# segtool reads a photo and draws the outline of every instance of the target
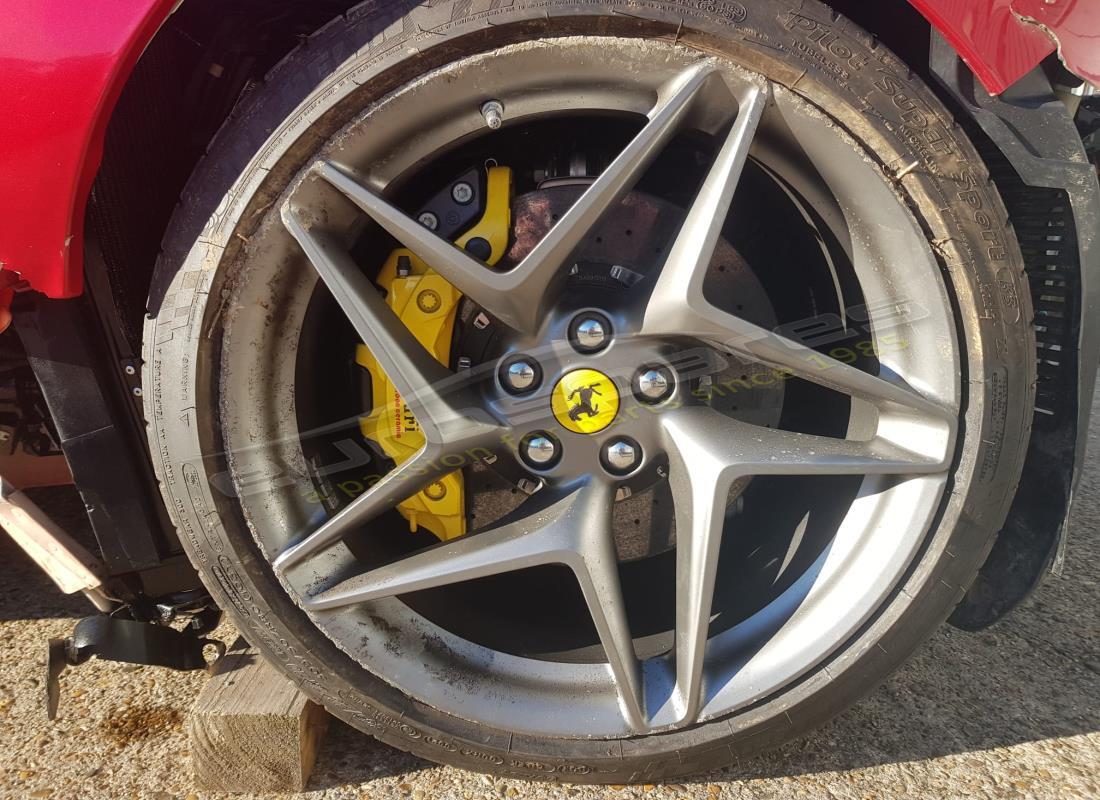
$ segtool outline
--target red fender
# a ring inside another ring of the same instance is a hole
[[[0,64],[0,196],[0,269],[17,272],[25,285],[58,299],[82,293],[83,218],[88,195],[101,159],[105,130],[118,98],[136,62],[179,0],[99,0],[91,5],[85,0],[19,0],[6,3],[0,18],[0,41],[5,49]],[[1100,48],[1088,43],[1100,34],[1100,0],[910,0],[954,46],[991,93],[1000,93],[1056,49],[1056,41],[1068,66],[1085,78],[1100,84]],[[475,7],[490,0],[473,0]]]
[[[90,4],[85,0],[21,0],[6,3],[0,18],[0,109],[0,267],[16,272],[35,289],[55,298],[74,297],[82,292],[83,221],[86,203],[102,154],[105,130],[120,93],[138,58],[173,8],[177,0],[100,0]]]

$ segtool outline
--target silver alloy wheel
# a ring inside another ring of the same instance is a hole
[[[301,493],[287,491],[247,505],[249,522],[285,585],[328,636],[363,666],[434,708],[499,728],[553,736],[611,737],[688,725],[744,707],[804,674],[850,636],[878,607],[911,562],[937,511],[953,455],[960,398],[958,345],[945,288],[925,236],[884,175],[823,113],[762,77],[674,45],[614,39],[569,39],[512,47],[458,62],[392,94],[341,133],[285,199],[285,231],[269,229],[255,246],[275,282],[301,290],[315,282],[300,256],[302,252],[418,416],[428,441],[426,448],[321,526]],[[614,363],[623,395],[636,368],[659,359],[669,341],[687,337],[848,395],[853,408],[849,439],[832,439],[759,427],[718,415],[708,408],[670,403],[652,423],[617,429],[669,458],[677,528],[676,635],[671,653],[638,663],[619,591],[616,554],[608,531],[615,483],[598,470],[599,438],[563,434],[565,455],[534,498],[536,513],[362,574],[342,539],[434,479],[443,465],[537,429],[512,398],[443,369],[420,348],[348,254],[348,236],[366,214],[512,330],[512,348],[538,357],[549,387],[568,369]],[[428,155],[483,129],[479,98],[499,97],[508,111],[507,125],[557,112],[606,111],[647,115],[643,130],[521,264],[496,273],[437,237],[385,198]],[[869,329],[901,336],[908,346],[880,357],[882,374],[873,376],[721,310],[709,302],[702,283],[745,162],[750,155],[777,173],[790,166],[770,150],[782,136],[796,142],[820,179],[799,182],[850,256],[862,288]],[[726,137],[655,284],[632,313],[615,319],[615,342],[595,357],[578,354],[566,344],[568,320],[553,305],[572,252],[607,210],[623,197],[676,133],[689,127]],[[753,617],[706,640],[726,495],[738,478],[774,474],[868,476],[828,550],[794,585]],[[429,622],[397,598],[404,593],[547,562],[572,568],[588,602],[608,659],[597,664],[547,662],[489,650]],[[231,407],[226,415],[230,467],[236,475],[270,474],[273,463],[302,462],[293,416]],[[244,288],[226,332],[225,375],[255,375],[253,350],[232,347],[271,324],[266,309],[247,293],[271,288],[261,279]],[[292,405],[293,367],[276,353],[306,312],[292,303],[268,354],[270,393]],[[900,303],[919,305],[922,314],[897,318]]]

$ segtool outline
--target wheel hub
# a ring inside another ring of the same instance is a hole
[[[627,195],[575,252],[573,267],[558,310],[538,340],[499,358],[501,396],[492,405],[525,432],[551,431],[560,436],[561,457],[535,471],[535,480],[569,482],[590,474],[615,482],[617,500],[631,507],[614,531],[620,552],[643,558],[673,546],[674,536],[666,533],[671,521],[663,514],[652,514],[650,490],[667,479],[667,463],[657,438],[658,418],[667,405],[704,404],[723,406],[721,412],[763,425],[777,424],[784,397],[782,382],[756,385],[741,379],[753,369],[747,362],[729,353],[717,358],[713,349],[690,342],[655,341],[617,334],[626,327],[635,293],[645,293],[684,214],[675,204],[639,190]],[[582,180],[561,184],[549,180],[544,188],[517,197],[513,206],[514,244],[498,268],[506,268],[522,261],[570,209],[591,182]],[[773,328],[776,315],[759,281],[733,246],[724,237],[716,244],[715,261],[723,266],[711,283],[715,296],[758,324]],[[607,449],[621,435],[636,443],[645,463],[628,470],[608,469]],[[518,363],[538,371],[538,387],[520,391],[510,371]],[[737,405],[728,404],[730,392],[719,387],[736,380]],[[516,449],[519,463],[530,470],[531,462]],[[459,331],[460,340],[479,331]]]

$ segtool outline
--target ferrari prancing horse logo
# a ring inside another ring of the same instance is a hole
[[[552,395],[552,407],[555,417],[566,429],[583,434],[597,433],[607,428],[617,416],[620,402],[615,384],[604,374],[592,369],[578,369],[566,374],[557,384]]]
[[[579,401],[570,408],[569,415],[570,419],[575,422],[579,421],[582,414],[590,418],[598,416],[598,405],[593,406],[592,399],[593,394],[603,396],[598,388],[601,384],[598,382],[589,386],[581,387],[572,391],[568,399],[571,403],[575,397],[579,396]]]

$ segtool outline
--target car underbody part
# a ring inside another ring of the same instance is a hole
[[[1033,431],[1020,487],[1005,525],[979,575],[950,620],[956,626],[972,631],[992,624],[1025,599],[1049,571],[1060,572],[1066,544],[1067,527],[1084,456],[1100,343],[1097,326],[1082,324],[1100,314],[1100,187],[1079,131],[1042,70],[1037,69],[996,99],[984,91],[943,38],[933,35],[932,72],[973,118],[992,142],[985,155],[1011,215],[1025,257],[1036,315],[1039,375]]]
[[[117,352],[118,339],[109,332],[119,330],[96,301],[110,298],[100,287],[90,257],[86,296],[70,300],[51,300],[35,293],[21,293],[16,296],[14,325],[48,406],[60,444],[88,512],[108,575],[121,575],[158,567],[180,551],[177,538],[169,523],[150,469],[147,447],[142,439],[140,417],[133,402],[140,401],[141,386],[136,383],[139,362],[130,355]]]
[[[16,291],[27,286],[26,282],[16,272],[0,267],[0,334],[10,327],[12,320],[11,307]]]
[[[166,668],[179,671],[204,670],[225,653],[224,642],[206,637],[220,622],[221,614],[204,590],[167,597],[122,609],[112,614],[102,614],[80,620],[69,637],[49,640],[45,687],[47,714],[52,721],[57,715],[59,696],[59,677],[66,668],[78,666],[95,657],[103,660]],[[178,617],[187,620],[182,628],[171,627]],[[207,647],[213,651],[215,659],[207,660]]]
[[[20,454],[42,458],[61,456],[54,424],[40,386],[27,362],[15,332],[0,335],[0,453],[4,452],[8,455]],[[27,484],[14,480],[17,485],[26,488]]]
[[[450,366],[454,328],[462,295],[438,273],[408,249],[397,249],[389,256],[375,281],[386,293],[386,302],[425,349],[442,364]],[[489,166],[484,182],[476,170],[460,178],[417,216],[423,226],[439,233],[442,224],[450,234],[460,226],[464,208],[483,209],[481,220],[456,240],[455,244],[483,260],[491,269],[508,251],[511,228],[512,172],[508,167]],[[355,361],[370,374],[372,412],[360,421],[363,436],[376,443],[398,466],[417,454],[424,445],[424,436],[414,415],[367,346],[358,346]],[[409,522],[412,533],[424,527],[443,542],[465,535],[467,527],[463,476],[460,470],[445,475],[396,507]],[[475,186],[486,185],[483,204]]]

